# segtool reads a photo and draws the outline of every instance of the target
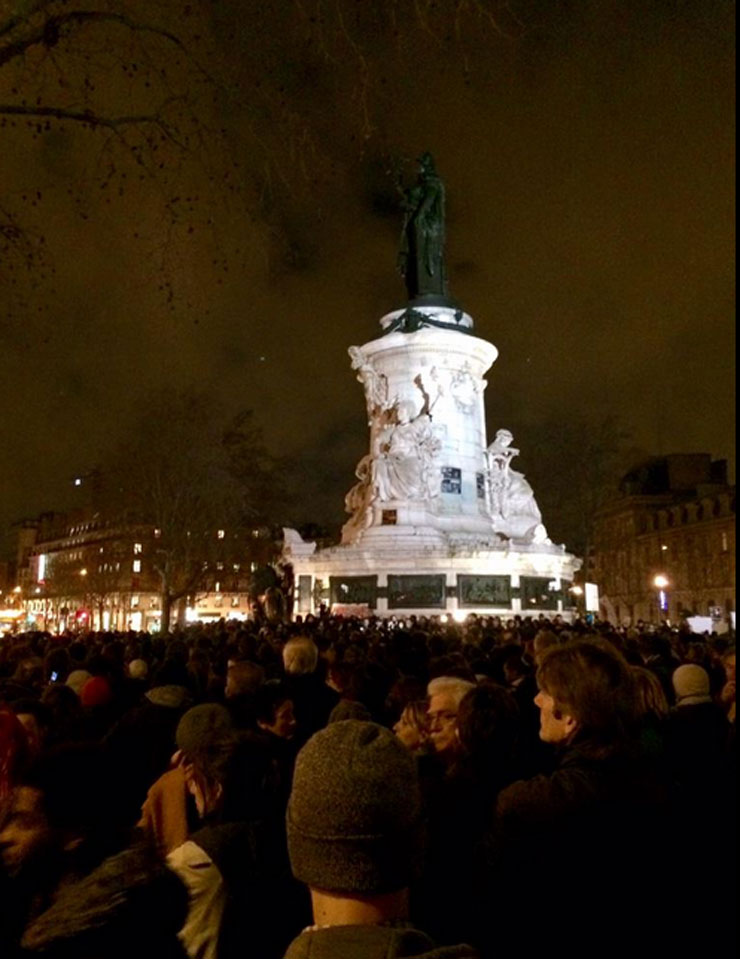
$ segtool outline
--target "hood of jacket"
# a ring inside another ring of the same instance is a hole
[[[472,947],[465,945],[437,947],[427,935],[407,924],[397,925],[350,925],[307,929],[293,941],[286,952],[285,959],[346,959],[350,956],[354,959],[477,959],[478,954]]]

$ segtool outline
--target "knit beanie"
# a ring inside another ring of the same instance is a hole
[[[185,712],[178,723],[175,736],[177,746],[187,757],[192,759],[204,751],[209,749],[217,740],[226,736],[231,732],[233,726],[230,714],[223,705],[212,703],[206,703],[192,707]]]
[[[388,729],[373,723],[350,719],[333,723],[313,736],[298,754],[287,816],[288,849],[294,876],[311,887],[329,892],[364,894],[382,894],[406,888],[417,875],[421,851],[419,783],[413,756]]]
[[[704,668],[696,664],[685,664],[678,667],[673,673],[672,681],[676,697],[677,705],[694,705],[711,701],[710,692],[710,679]]]
[[[109,683],[105,677],[101,676],[93,676],[84,683],[79,694],[80,702],[83,707],[94,707],[106,705],[112,700],[112,691]]]
[[[328,723],[332,723],[345,720],[352,719],[364,721],[371,721],[371,714],[365,705],[359,702],[344,699],[340,699],[331,712],[328,719]]]
[[[73,689],[73,690],[79,697],[84,684],[91,678],[91,674],[89,671],[82,669],[75,669],[67,676],[66,685]]]

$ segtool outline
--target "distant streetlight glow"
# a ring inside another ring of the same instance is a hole
[[[657,574],[654,578],[653,582],[659,593],[659,607],[661,611],[666,612],[668,609],[668,599],[666,589],[669,584],[668,578],[662,574]]]

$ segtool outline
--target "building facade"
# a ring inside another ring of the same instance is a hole
[[[59,632],[66,629],[129,630],[157,631],[162,621],[160,578],[156,568],[158,533],[156,529],[142,526],[123,528],[89,507],[64,513],[46,513],[21,525],[18,539],[16,600],[21,601],[26,617],[21,626]],[[214,538],[223,544],[223,550],[208,565],[199,588],[184,598],[178,611],[180,622],[207,622],[222,619],[246,619],[250,613],[250,591],[253,562],[243,560],[239,548],[237,560],[231,535],[224,530],[214,530]]]
[[[734,624],[735,602],[735,486],[728,484],[726,461],[712,461],[708,454],[675,454],[647,461],[629,472],[621,481],[619,495],[604,505],[594,518],[585,578],[599,585],[602,617],[616,624],[632,624],[640,620],[652,623],[667,619],[674,624],[691,615],[710,617],[719,630]]]

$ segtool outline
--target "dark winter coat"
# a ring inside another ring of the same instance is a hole
[[[670,846],[667,824],[668,796],[666,785],[638,752],[616,751],[604,757],[586,741],[565,750],[555,772],[512,784],[499,794],[491,860],[492,880],[489,902],[496,899],[496,916],[491,918],[490,955],[497,953],[497,946],[514,947],[500,936],[526,928],[530,953],[553,946],[553,930],[561,927],[564,915],[569,915],[568,951],[570,955],[592,954],[598,942],[625,949],[639,939],[644,956],[665,947],[663,923],[650,925],[642,913],[635,913],[635,904],[650,903],[650,916],[664,916],[672,898],[665,880]]]
[[[21,957],[42,957],[48,959],[186,959],[177,935],[187,912],[187,892],[177,876],[159,862],[147,847],[137,846],[109,858],[86,877],[63,888],[52,905],[27,925],[21,940]]]
[[[430,938],[407,923],[386,925],[361,925],[335,926],[319,929],[308,929],[292,942],[284,959],[402,959],[477,959],[478,953],[468,945],[436,947]]]
[[[310,902],[306,888],[294,879],[290,871],[283,823],[261,821],[233,823],[205,827],[194,834],[190,839],[205,852],[221,875],[226,895],[226,902],[218,938],[218,959],[242,959],[247,954],[264,959],[281,959],[289,942],[310,919]]]

